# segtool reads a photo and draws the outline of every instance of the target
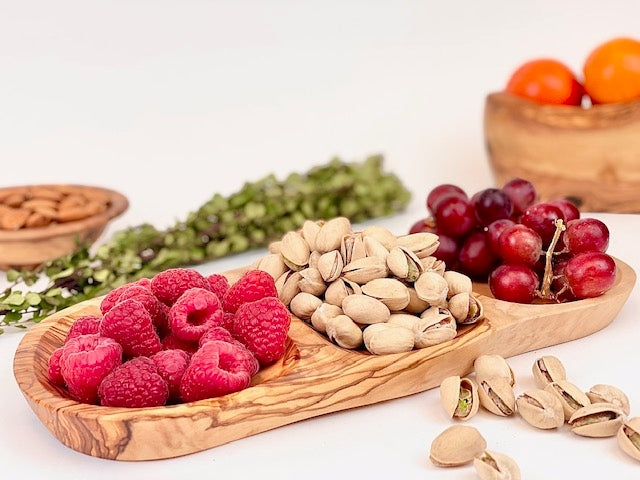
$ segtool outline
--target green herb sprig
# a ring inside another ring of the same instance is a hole
[[[165,230],[159,230],[147,223],[118,231],[106,242],[93,251],[90,244],[79,244],[76,252],[47,262],[32,270],[9,270],[6,275],[10,285],[0,295],[0,334],[8,326],[25,328],[56,312],[85,300],[99,296],[125,283],[144,277],[150,277],[165,269],[199,264],[267,245],[291,230],[299,228],[306,219],[327,219],[343,215],[355,223],[392,214],[404,209],[410,200],[410,193],[395,174],[383,172],[383,158],[377,154],[359,162],[348,163],[336,158],[323,165],[313,167],[305,173],[293,173],[280,182],[273,174],[254,182],[246,184],[238,191],[227,197],[217,194],[186,218]]]

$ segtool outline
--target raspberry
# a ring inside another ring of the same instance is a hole
[[[160,339],[154,328],[151,317],[141,303],[131,298],[115,304],[103,317],[99,331],[101,335],[112,338],[122,345],[124,355],[128,357],[143,356],[149,356],[161,350],[162,346]]]
[[[118,299],[117,303],[118,303],[127,299],[133,299],[139,301],[151,316],[152,322],[158,331],[166,331],[168,327],[168,322],[166,306],[156,298],[154,294],[150,290],[139,285],[134,285],[124,290]]]
[[[180,392],[185,403],[224,395],[241,390],[249,386],[252,374],[247,368],[247,360],[246,349],[238,345],[220,341],[208,341],[197,352],[192,355],[191,361],[184,374],[180,386]]]
[[[228,279],[224,275],[215,273],[206,277],[209,285],[209,289],[218,296],[221,301],[230,286]]]
[[[235,314],[231,312],[226,312],[226,310],[223,314],[223,317],[220,326],[231,332],[233,331],[233,327],[235,316]]]
[[[181,340],[176,336],[172,333],[170,333],[163,337],[161,342],[164,350],[168,350],[179,349],[184,351],[190,355],[194,353],[199,347],[198,342]]]
[[[159,300],[168,306],[172,306],[185,291],[191,288],[198,288],[209,289],[209,284],[206,278],[196,270],[185,268],[174,268],[166,270],[155,275],[151,281],[151,289]]]
[[[154,362],[146,357],[137,357],[124,363],[117,367],[103,379],[99,386],[98,393],[101,405],[117,407],[149,407],[165,405],[169,396],[169,389],[166,381],[158,373]]]
[[[200,348],[205,342],[212,340],[218,340],[232,343],[237,341],[230,332],[229,330],[220,326],[214,326],[206,331],[199,340],[199,344]]]
[[[184,292],[171,308],[169,312],[169,325],[172,333],[177,337],[183,340],[190,341],[198,341],[205,331],[212,327],[220,324],[222,320],[223,312],[219,299],[214,293],[202,288],[191,288]]]
[[[96,404],[98,400],[98,388],[104,377],[122,363],[122,348],[115,340],[95,334],[88,334],[73,338],[64,345],[60,360],[61,373],[71,395],[77,400],[85,403]]]
[[[290,314],[287,308],[278,298],[268,297],[241,305],[236,313],[233,331],[234,336],[246,346],[256,357],[262,366],[270,364],[277,360],[284,354],[288,330],[290,325]]]
[[[141,286],[145,288],[150,289],[150,280],[146,278],[142,278],[142,279],[124,284],[108,292],[101,302],[100,307],[101,312],[103,315],[114,306],[117,302],[121,294],[130,287],[136,285]]]
[[[169,389],[169,400],[173,403],[181,402],[180,389],[180,383],[186,369],[190,361],[190,355],[182,349],[174,349],[170,350],[163,350],[149,357],[156,365],[158,374],[166,381]]]
[[[101,321],[101,317],[90,315],[85,315],[87,316],[82,316],[76,319],[72,324],[65,340],[65,343],[71,339],[81,335],[88,334],[93,334],[98,333],[99,325]]]
[[[241,304],[254,301],[266,297],[276,297],[278,296],[273,277],[265,271],[254,269],[246,272],[242,275],[238,281],[229,287],[222,300],[222,304],[225,311],[235,313]]]
[[[51,382],[55,385],[62,387],[66,386],[64,379],[61,372],[61,367],[60,363],[63,350],[63,347],[59,347],[53,352],[49,358],[48,365],[48,377]]]

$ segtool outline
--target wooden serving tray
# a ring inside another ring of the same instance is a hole
[[[478,296],[484,304],[485,318],[474,325],[461,329],[455,339],[436,346],[404,353],[378,356],[339,348],[299,319],[292,319],[287,350],[280,361],[258,373],[249,388],[226,396],[171,406],[134,409],[96,406],[78,403],[66,397],[64,391],[49,382],[47,376],[49,355],[63,343],[71,323],[80,316],[99,313],[100,298],[89,300],[53,315],[30,329],[19,344],[14,360],[14,375],[20,388],[33,411],[52,434],[70,448],[92,456],[120,460],[147,460],[169,458],[197,452],[292,423],[329,413],[376,403],[421,392],[438,386],[446,376],[469,374],[476,357],[482,354],[498,354],[507,357],[584,337],[604,328],[614,319],[631,293],[637,276],[630,266],[616,259],[618,272],[614,287],[601,297],[554,305],[523,305],[496,300],[479,286]],[[244,269],[227,272],[231,281],[237,279]]]

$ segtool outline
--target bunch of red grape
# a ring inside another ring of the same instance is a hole
[[[535,301],[549,301],[562,302],[599,296],[611,288],[616,277],[616,264],[612,257],[605,253],[609,243],[609,230],[603,222],[594,218],[582,218],[577,206],[565,198],[541,203],[533,183],[521,178],[513,178],[501,188],[486,188],[469,197],[463,189],[453,184],[441,184],[428,193],[426,204],[429,216],[418,221],[410,229],[410,233],[433,232],[439,236],[440,245],[434,256],[445,262],[447,268],[465,273],[477,281],[487,282],[494,297],[503,300],[521,303],[531,303]]]

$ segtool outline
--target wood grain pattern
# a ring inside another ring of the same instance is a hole
[[[97,240],[109,222],[126,211],[129,205],[128,199],[123,195],[115,191],[100,187],[78,186],[96,194],[104,195],[108,198],[109,204],[106,210],[98,214],[80,220],[48,225],[36,228],[25,228],[14,231],[0,230],[0,269],[17,268],[27,268],[36,266],[48,260],[73,252],[77,247],[77,241],[93,241]],[[56,185],[56,187],[63,187],[66,185]],[[45,188],[51,185],[40,185]],[[11,187],[17,189],[23,187]]]
[[[484,131],[487,153],[497,184],[502,185],[514,177],[525,178],[533,183],[544,201],[564,197],[572,197],[580,202],[582,211],[598,211],[628,213],[640,212],[640,107],[640,101],[618,104],[597,105],[589,109],[570,106],[541,105],[501,92],[487,95],[484,112]]]
[[[99,313],[99,298],[73,306],[46,319],[26,333],[15,354],[14,363],[15,378],[29,405],[48,430],[63,443],[73,449],[92,456],[120,460],[145,460],[175,457],[200,451],[285,425],[322,415],[406,396],[438,386],[445,377],[471,372],[474,359],[481,354],[499,354],[506,357],[587,336],[607,326],[615,317],[627,299],[636,281],[635,271],[617,259],[618,268],[616,283],[605,295],[597,298],[555,305],[525,305],[508,303],[479,294],[485,308],[486,318],[473,326],[462,328],[455,339],[436,346],[404,353],[378,356],[339,348],[301,321],[293,317],[287,350],[280,362],[263,370],[253,379],[252,386],[242,391],[221,397],[173,406],[136,409],[102,407],[80,404],[65,397],[64,392],[47,381],[48,356],[62,343],[73,320],[81,315]],[[243,271],[227,272],[232,282]]]

